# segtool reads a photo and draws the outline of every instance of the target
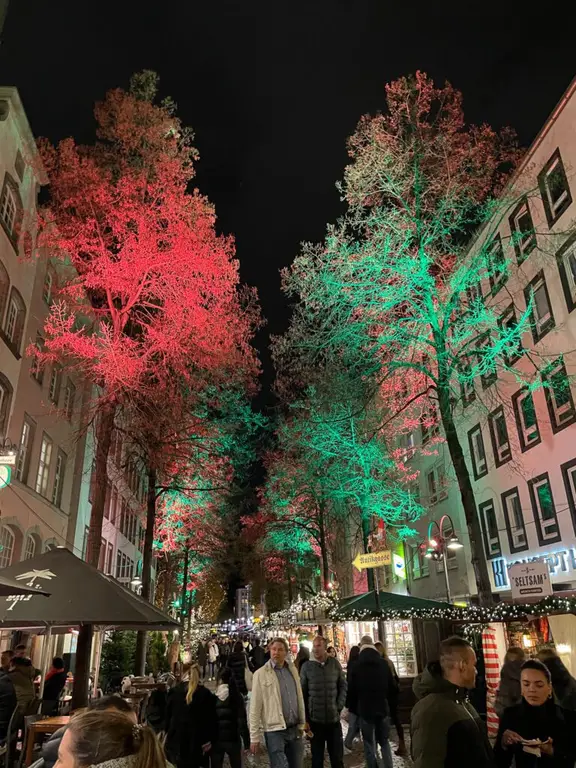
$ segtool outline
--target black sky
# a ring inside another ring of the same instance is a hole
[[[207,0],[200,2],[105,0],[95,3],[64,0],[11,0],[0,55],[0,83],[18,87],[34,133],[55,140],[71,135],[83,142],[93,138],[92,106],[108,88],[127,85],[130,73],[145,68],[155,69],[161,77],[161,91],[175,98],[183,121],[194,128],[201,156],[197,177],[198,187],[215,202],[220,230],[236,236],[243,280],[257,286],[268,325],[258,344],[264,351],[267,333],[283,330],[289,310],[279,290],[279,269],[289,263],[303,240],[320,240],[327,222],[335,219],[341,210],[335,184],[346,162],[345,141],[362,114],[383,108],[383,83],[421,68],[438,80],[448,79],[462,91],[468,120],[515,127],[524,145],[529,144],[575,74],[571,29],[563,27],[553,5],[530,17],[524,4],[459,4],[470,10],[452,12],[446,3],[436,3],[435,12],[421,13],[413,3],[392,3],[381,0],[268,0]],[[264,403],[272,374],[265,352]]]

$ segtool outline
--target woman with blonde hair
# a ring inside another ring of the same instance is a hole
[[[166,734],[165,749],[168,760],[179,768],[201,768],[208,766],[210,749],[217,738],[216,697],[200,683],[200,670],[197,664],[186,664],[183,669],[183,675],[180,683],[173,687],[168,694],[165,730]]]
[[[57,765],[61,768],[87,768],[94,765],[103,768],[167,768],[167,763],[161,746],[154,732],[147,726],[138,725],[123,712],[112,710],[99,711],[89,710],[72,717],[59,746]]]

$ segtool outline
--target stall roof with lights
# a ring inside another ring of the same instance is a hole
[[[379,606],[375,590],[358,595],[343,598],[334,612],[334,618],[341,621],[350,620],[363,620],[375,618],[386,619],[425,618],[445,618],[444,613],[453,613],[457,608],[445,602],[430,600],[401,594],[379,591]]]

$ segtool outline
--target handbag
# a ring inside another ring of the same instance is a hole
[[[253,674],[249,667],[247,658],[245,658],[244,678],[247,691],[251,691],[252,689]]]

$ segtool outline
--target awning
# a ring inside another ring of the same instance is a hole
[[[167,630],[180,628],[179,623],[121,585],[112,578],[103,574],[64,548],[56,548],[36,557],[16,564],[1,570],[0,576],[11,579],[31,590],[31,594],[0,597],[0,628],[71,628],[81,625],[95,625],[100,627],[148,630]],[[49,597],[40,597],[44,589],[49,590]]]
[[[336,620],[345,621],[345,620],[362,621],[373,619],[440,618],[444,618],[443,613],[448,609],[451,613],[459,610],[455,607],[445,602],[431,600],[389,592],[379,591],[379,608],[377,603],[376,592],[371,591],[363,594],[346,597],[341,599],[334,615]]]

